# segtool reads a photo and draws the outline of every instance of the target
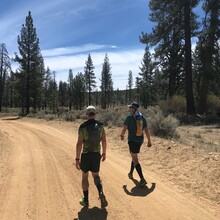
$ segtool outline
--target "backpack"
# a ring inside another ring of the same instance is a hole
[[[88,137],[88,139],[86,141],[88,144],[91,151],[95,149],[95,148],[99,146],[100,142],[100,138],[101,128],[102,123],[96,121],[95,123],[85,126],[87,127]]]
[[[143,115],[139,112],[137,112],[134,116],[136,127],[135,132],[135,136],[142,136],[143,134]]]

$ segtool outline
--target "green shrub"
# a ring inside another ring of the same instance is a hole
[[[179,121],[180,124],[201,124],[202,120],[201,122],[201,118],[200,118],[196,115],[190,115],[186,113],[176,113],[175,116]]]
[[[220,123],[220,117],[218,115],[214,114],[209,114],[211,115],[206,115],[206,117],[204,119],[204,124],[213,124]]]
[[[13,116],[21,116],[20,112],[20,108],[5,108],[3,107],[1,112],[0,113],[0,117]]]
[[[159,101],[158,104],[163,112],[167,115],[172,114],[183,112],[186,112],[186,102],[185,97],[180,96],[176,96],[176,95],[171,98],[173,99],[163,100]]]
[[[66,121],[72,122],[76,120],[76,116],[72,114],[66,114],[63,116],[61,117],[64,118],[65,122]]]
[[[57,119],[56,115],[54,114],[46,114],[44,118],[45,120],[49,120],[48,121]]]
[[[103,109],[98,109],[97,112],[96,119],[100,121],[106,126],[114,126],[119,127],[123,126],[123,121],[124,123],[125,118],[128,114],[128,112],[124,110],[126,109],[127,111],[127,107],[117,107],[113,108]]]
[[[159,107],[149,107],[148,112],[148,123],[150,128],[151,134],[156,136],[163,137],[172,137],[176,136],[176,128],[178,127],[179,123],[179,122],[176,118],[171,115],[165,116],[164,115],[162,111]]]
[[[213,114],[218,113],[220,113],[220,98],[214,95],[208,95],[207,100],[207,108],[208,112]]]
[[[42,110],[41,110],[37,112],[36,117],[36,118],[41,119],[45,119],[45,118],[48,113],[46,111]]]

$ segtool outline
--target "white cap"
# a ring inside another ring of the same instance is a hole
[[[90,113],[96,114],[96,110],[94,106],[88,106],[86,109],[86,113],[87,115],[92,114]]]

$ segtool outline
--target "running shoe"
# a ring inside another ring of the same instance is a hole
[[[139,185],[138,183],[139,187],[142,187],[146,185],[147,183],[147,181],[143,178],[142,178],[139,183]]]
[[[133,174],[129,172],[128,175],[128,177],[129,179],[133,179]]]
[[[85,206],[83,207],[88,207],[89,205],[88,201],[85,201],[84,198],[81,198],[79,201],[80,205]]]
[[[101,194],[100,192],[99,197],[101,204],[101,208],[104,208],[108,206],[108,203],[104,194],[102,192]]]

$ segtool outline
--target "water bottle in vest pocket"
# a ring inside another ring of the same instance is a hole
[[[143,114],[142,116],[141,112],[137,111],[136,112],[134,116],[135,117],[136,129],[135,135],[138,136],[142,136],[143,134]]]
[[[136,136],[142,136],[143,134],[143,122],[142,118],[138,118],[140,119],[135,119],[136,123]]]

